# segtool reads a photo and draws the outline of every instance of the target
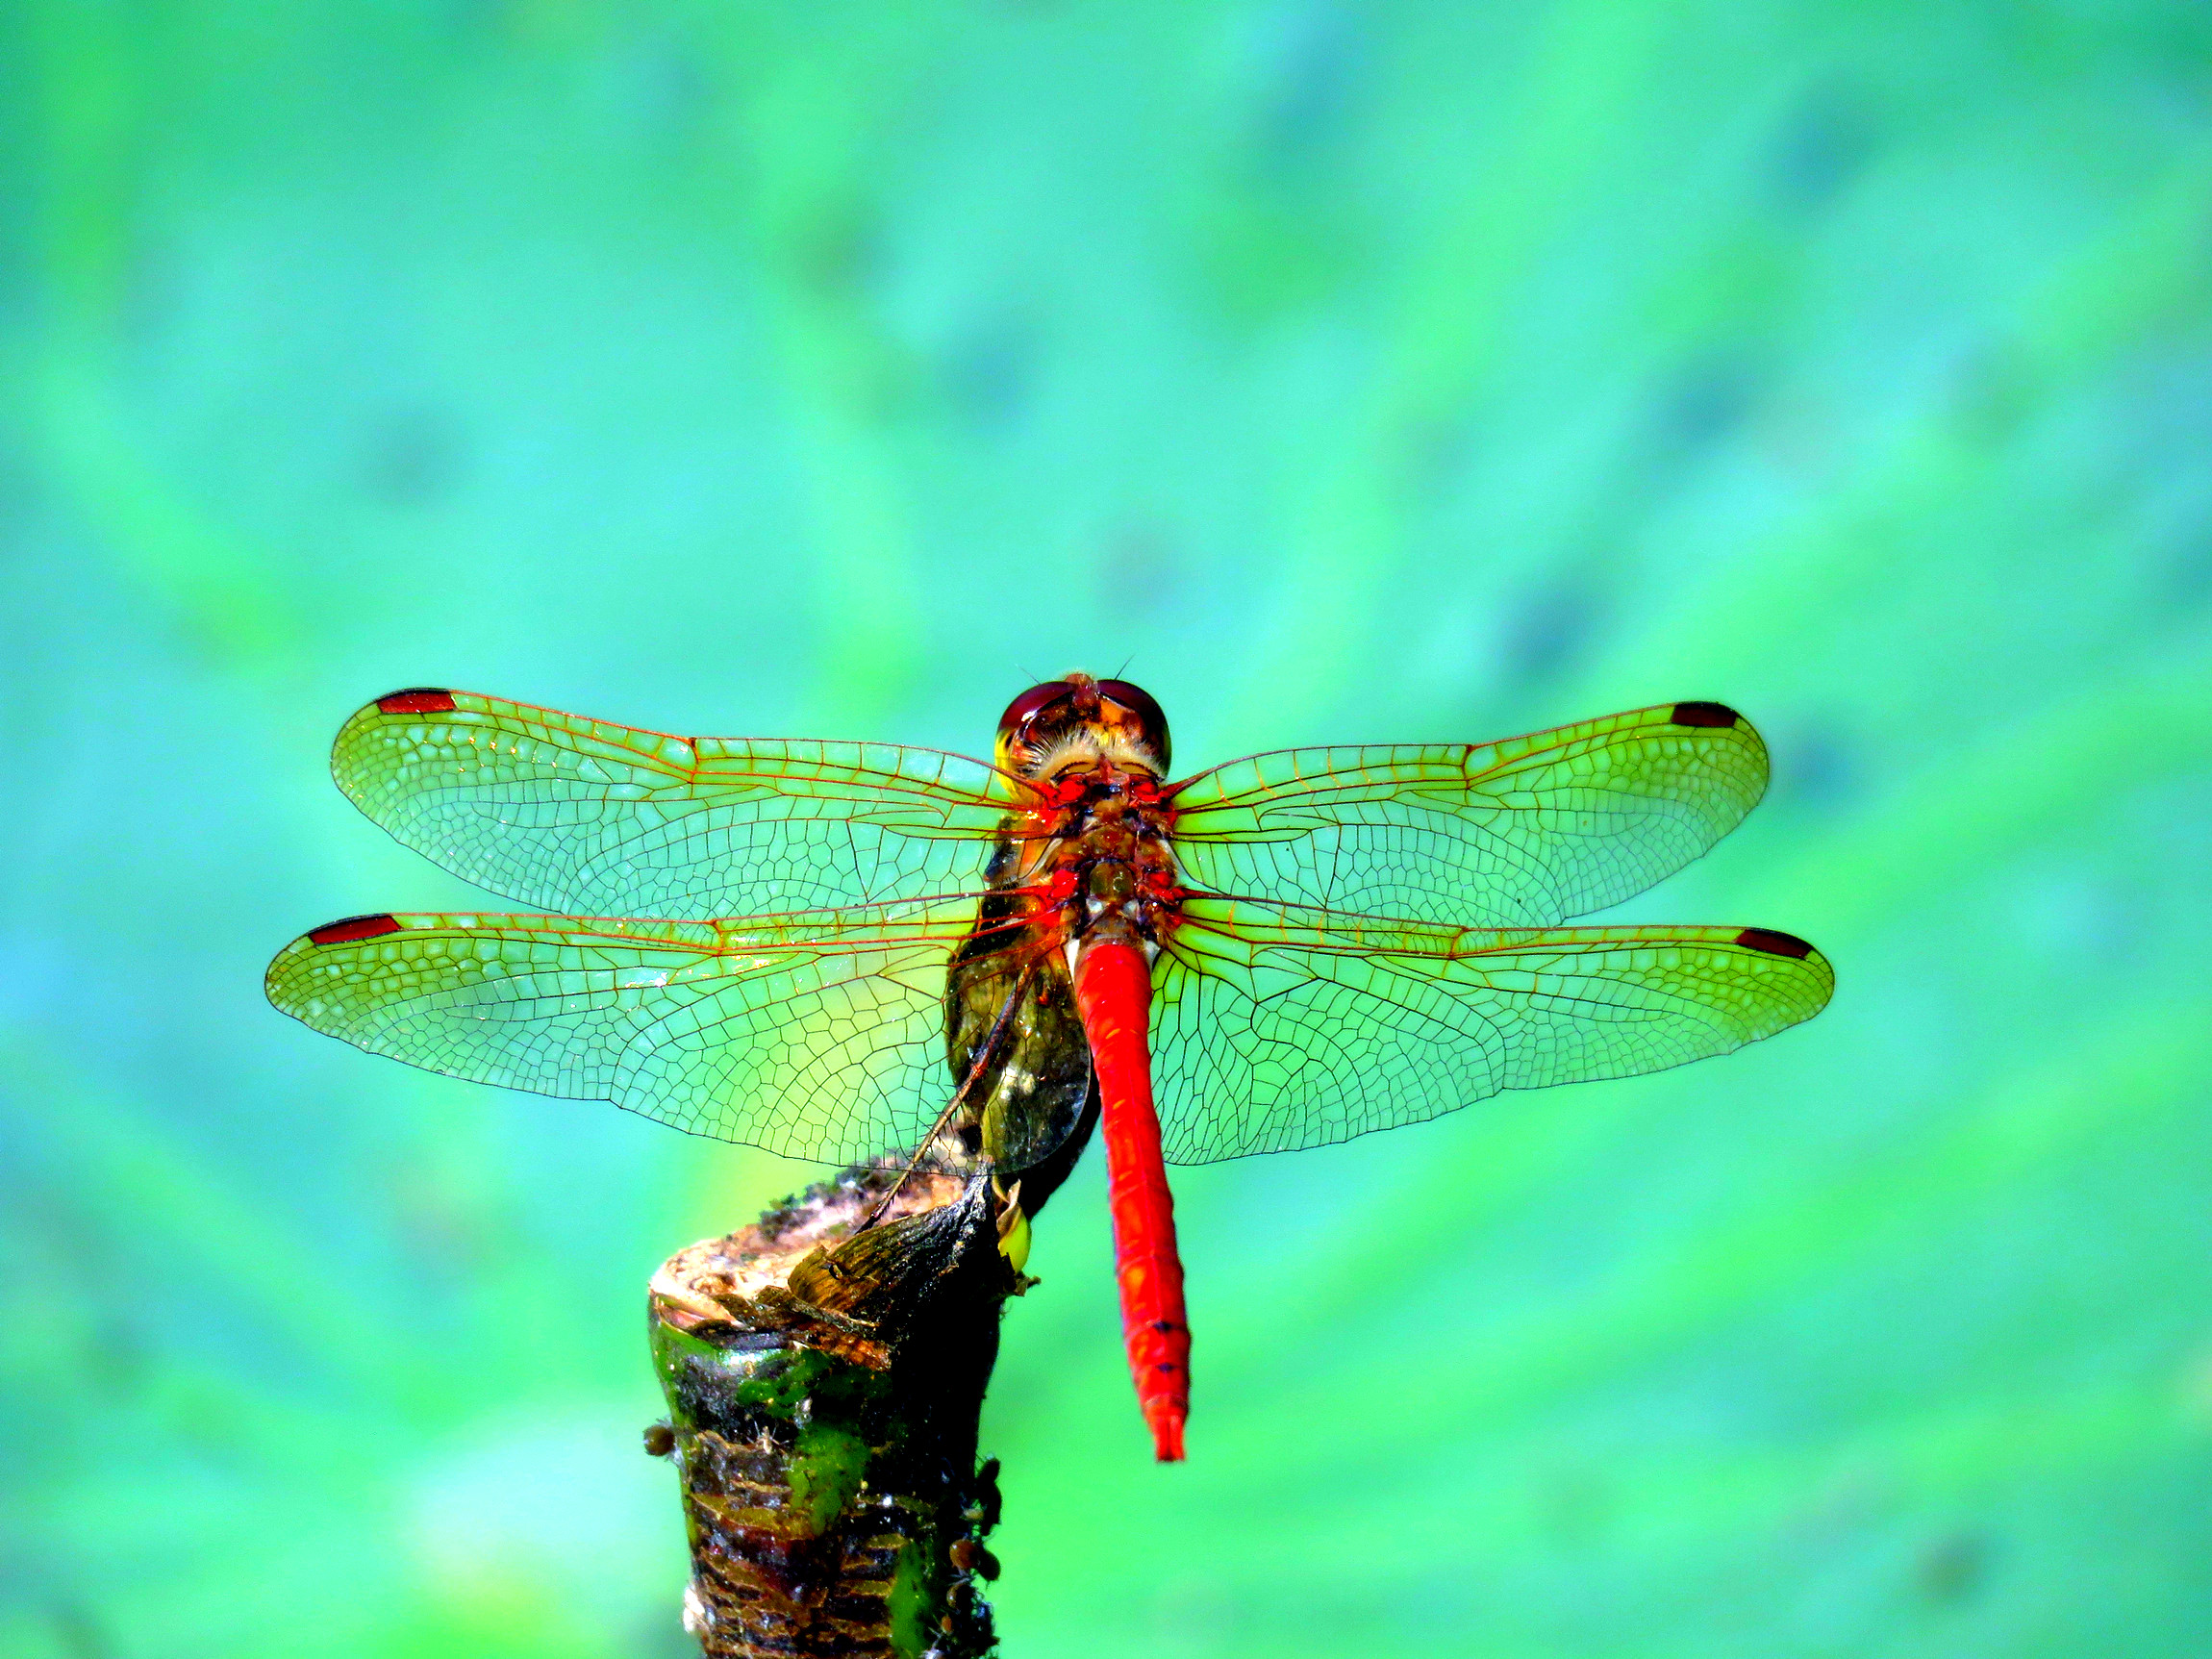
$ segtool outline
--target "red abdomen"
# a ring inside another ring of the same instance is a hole
[[[1149,1074],[1148,1035],[1150,967],[1142,949],[1131,942],[1093,939],[1087,943],[1076,977],[1076,1002],[1091,1047],[1099,1088],[1125,1345],[1142,1411],[1152,1429],[1159,1461],[1182,1461],[1184,1425],[1188,1415],[1190,1339],[1184,1304],[1183,1278]]]

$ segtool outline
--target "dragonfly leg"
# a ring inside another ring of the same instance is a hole
[[[921,1156],[950,1123],[988,1065],[1010,1024],[1028,986],[1033,968],[1023,968],[982,1043],[977,1047],[966,1076],[912,1154],[895,1181],[855,1231],[864,1232],[875,1226],[913,1172]]]

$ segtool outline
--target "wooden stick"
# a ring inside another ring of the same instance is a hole
[[[678,1470],[693,1565],[683,1619],[709,1659],[775,1655],[977,1659],[993,1648],[993,1616],[980,1589],[997,1571],[983,1539],[997,1521],[996,1461],[976,1465],[978,1413],[995,1357],[1003,1301],[1027,1286],[999,1245],[1002,1201],[989,1178],[920,1172],[901,1183],[876,1226],[859,1225],[903,1176],[894,1166],[855,1169],[768,1212],[752,1227],[681,1250],[656,1273],[649,1295],[651,1346],[670,1416],[646,1431],[647,1450],[671,1457]]]

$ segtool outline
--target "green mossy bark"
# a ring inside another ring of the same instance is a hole
[[[879,1225],[854,1232],[892,1180],[886,1171],[855,1170],[768,1213],[754,1227],[680,1251],[655,1277],[649,1300],[652,1351],[671,1415],[647,1434],[649,1447],[671,1455],[679,1471],[693,1565],[684,1620],[707,1655],[895,1656],[899,1659],[973,1659],[993,1649],[992,1616],[978,1581],[996,1572],[983,1538],[997,1521],[995,1464],[976,1465],[977,1425],[1005,1298],[1023,1286],[998,1246],[999,1206],[989,1181],[926,1175],[910,1181]]]

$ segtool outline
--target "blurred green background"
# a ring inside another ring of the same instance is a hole
[[[1344,1147],[1181,1174],[1197,1352],[1191,1464],[1153,1467],[1122,1368],[1096,1162],[1045,1216],[984,1424],[1007,1467],[1000,1622],[1009,1655],[2173,1655],[2212,1650],[2212,21],[2188,4],[828,4],[20,0],[0,12],[0,683],[15,754],[0,819],[0,1653],[53,1659],[412,1655],[676,1658],[683,1555],[671,1474],[637,1445],[659,1405],[642,1346],[642,1282],[669,1248],[739,1221],[812,1172],[618,1113],[433,1079],[309,1034],[263,1004],[264,960],[303,927],[350,912],[477,901],[354,814],[323,770],[342,716],[393,686],[446,683],[674,731],[864,737],[980,750],[1009,694],[1068,667],[1127,673],[1168,705],[1183,768],[1290,742],[1482,739],[1679,696],[1736,702],[1768,733],[1776,783],[1742,832],[1627,914],[1802,931],[1836,960],[1842,990],[1819,1022],[1739,1057],[1650,1079],[1523,1095]]]

